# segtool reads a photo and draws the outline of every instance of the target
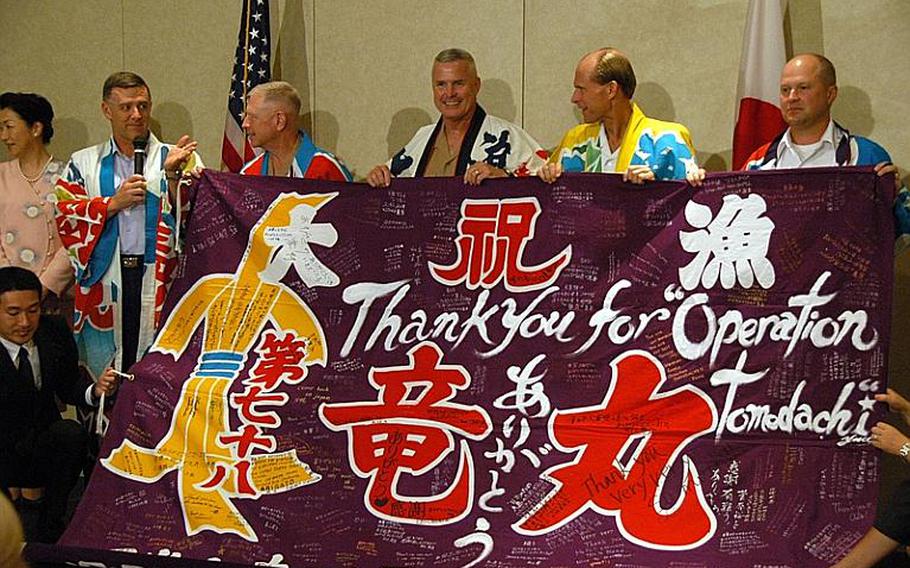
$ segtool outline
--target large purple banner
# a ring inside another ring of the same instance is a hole
[[[148,555],[276,566],[564,566],[823,567],[840,557],[871,525],[877,496],[878,458],[867,442],[869,430],[883,412],[872,396],[886,388],[892,278],[891,196],[870,169],[818,169],[712,176],[698,191],[678,182],[631,188],[612,175],[566,175],[551,187],[533,179],[504,179],[470,190],[457,179],[396,180],[389,191],[342,184],[206,173],[198,188],[185,250],[155,344],[118,396],[98,467],[62,545],[134,554],[133,565],[155,565]]]

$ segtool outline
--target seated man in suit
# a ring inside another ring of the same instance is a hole
[[[75,421],[62,419],[54,396],[67,403],[85,407],[96,405],[102,394],[111,395],[117,390],[117,380],[111,368],[104,372],[96,384],[81,378],[77,366],[78,353],[71,331],[61,318],[42,317],[40,311],[42,284],[33,272],[19,267],[0,267],[0,400],[0,489],[8,494],[10,488],[44,487],[44,501],[26,503],[23,496],[20,508],[38,509],[37,539],[44,542],[55,542],[64,529],[63,519],[69,494],[75,485],[86,456],[87,434]]]

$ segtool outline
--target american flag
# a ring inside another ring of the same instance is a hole
[[[269,0],[244,0],[243,5],[237,47],[235,52],[222,148],[222,169],[238,173],[244,164],[256,156],[241,127],[248,92],[257,85],[271,80],[270,61],[270,45]]]

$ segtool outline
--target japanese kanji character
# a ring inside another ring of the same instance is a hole
[[[506,167],[506,161],[508,156],[511,151],[511,145],[509,141],[510,132],[504,128],[498,138],[494,135],[487,132],[484,133],[483,149],[486,154],[484,161],[492,166],[503,169]]]
[[[251,424],[246,424],[241,429],[239,435],[233,432],[222,434],[218,437],[218,441],[225,445],[237,444],[237,453],[239,457],[246,458],[250,453],[253,447],[259,447],[269,451],[274,451],[276,447],[276,441],[274,437],[269,435],[264,435],[258,426]]]
[[[274,428],[280,424],[280,420],[275,412],[258,410],[258,406],[283,406],[290,399],[286,393],[270,393],[258,386],[247,386],[243,392],[230,395],[231,405],[238,409],[241,419],[246,423],[261,425],[265,427]]]
[[[215,470],[211,478],[198,486],[202,489],[215,489],[230,483],[233,492],[240,496],[252,496],[258,494],[253,486],[250,476],[250,470],[251,464],[249,460],[240,460],[231,466],[235,475],[231,476],[227,465],[222,463],[215,464]]]
[[[683,452],[691,441],[712,431],[717,421],[717,412],[710,398],[698,389],[687,385],[668,392],[658,392],[665,379],[664,369],[654,357],[644,351],[631,351],[618,356],[611,364],[614,374],[610,389],[601,405],[563,411],[555,410],[550,422],[550,435],[561,451],[577,453],[575,461],[549,468],[541,476],[556,485],[539,505],[512,527],[521,534],[536,535],[551,531],[567,523],[588,509],[617,518],[617,526],[624,537],[637,544],[651,548],[671,550],[691,549],[707,541],[716,530],[716,518],[705,502],[695,465]],[[683,466],[683,480],[679,496],[673,500],[665,499],[667,475],[678,458]],[[662,509],[661,502],[675,503],[668,509]]]
[[[464,200],[462,204],[462,215],[458,225],[459,235],[455,240],[459,256],[454,264],[447,266],[430,263],[430,268],[435,277],[446,285],[453,286],[465,283],[468,289],[492,288],[504,279],[506,290],[517,292],[543,288],[554,282],[571,257],[571,244],[551,260],[535,266],[527,267],[523,265],[523,256],[527,243],[534,238],[536,220],[540,213],[540,204],[533,198],[495,200]]]
[[[293,333],[286,333],[281,336],[273,330],[268,330],[263,334],[259,344],[256,348],[259,358],[256,364],[251,371],[251,377],[243,381],[248,384],[260,384],[266,390],[272,390],[282,381],[292,384],[300,383],[306,376],[306,367],[301,364],[308,352],[306,340],[298,339]]]
[[[697,254],[689,264],[679,269],[680,284],[687,290],[694,290],[700,282],[706,288],[712,288],[719,278],[723,289],[731,289],[736,283],[745,288],[750,288],[756,280],[766,290],[775,283],[775,270],[767,256],[771,234],[775,225],[768,217],[762,217],[767,208],[764,199],[756,194],[750,194],[745,200],[735,195],[724,195],[722,209],[714,219],[710,208],[690,200],[685,209],[686,220],[698,230],[691,232],[679,232],[680,243],[685,251]]]
[[[319,260],[310,247],[313,243],[331,248],[337,241],[337,230],[329,223],[312,223],[318,211],[317,207],[307,204],[301,204],[290,211],[290,222],[288,226],[266,228],[263,239],[266,244],[273,247],[272,257],[269,264],[259,275],[264,282],[277,283],[285,275],[292,264],[304,284],[310,288],[318,286],[333,287],[340,283],[340,277]]]
[[[441,496],[405,497],[398,492],[398,479],[403,472],[419,477],[433,468],[455,449],[454,433],[477,441],[486,437],[492,429],[490,418],[481,407],[460,405],[450,401],[458,391],[469,387],[470,377],[462,366],[441,365],[442,351],[432,342],[424,342],[409,350],[410,366],[371,369],[369,381],[379,392],[379,402],[323,404],[319,410],[322,421],[332,430],[348,432],[351,467],[361,478],[369,478],[365,499],[366,508],[381,518],[415,524],[444,524],[458,521],[469,513],[473,500],[473,461],[466,440],[461,440],[458,471],[452,484]],[[414,389],[423,389],[414,396]]]

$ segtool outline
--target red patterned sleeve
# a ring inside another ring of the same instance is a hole
[[[106,222],[109,198],[89,198],[86,189],[79,183],[60,178],[55,185],[55,193],[57,197],[56,216],[56,223],[61,240],[76,268],[77,281],[81,276],[87,267],[95,246],[98,242]]]

